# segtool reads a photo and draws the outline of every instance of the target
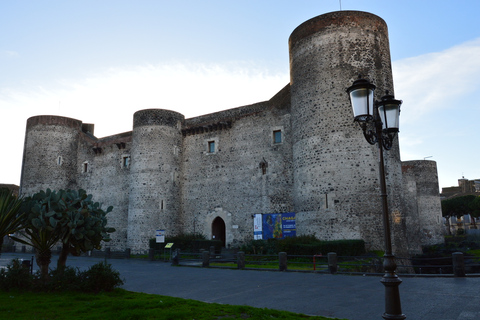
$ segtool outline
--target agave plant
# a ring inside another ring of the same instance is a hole
[[[15,196],[11,190],[4,188],[6,189],[0,189],[0,253],[1,253],[4,237],[14,233],[21,229],[24,219],[25,215],[20,209],[23,202],[22,198]]]

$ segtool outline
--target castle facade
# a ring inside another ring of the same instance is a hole
[[[115,208],[108,216],[109,224],[117,230],[106,245],[115,251],[130,248],[134,253],[148,250],[148,242],[160,228],[167,236],[182,233],[201,233],[208,237],[222,240],[226,246],[236,246],[254,238],[254,219],[262,214],[294,213],[296,235],[312,235],[325,240],[348,239],[364,239],[368,249],[384,249],[377,146],[371,146],[364,139],[362,131],[354,121],[349,99],[345,91],[359,74],[393,93],[393,84],[387,26],[381,18],[369,13],[354,11],[340,11],[322,15],[305,22],[295,29],[289,39],[291,81],[268,101],[188,119],[178,112],[161,109],[140,110],[134,114],[132,131],[102,138],[94,137],[94,124],[86,124],[79,120],[56,116],[35,116],[27,120],[20,193],[31,194],[43,189],[83,189],[94,195],[94,200]],[[398,253],[418,253],[421,246],[441,242],[442,227],[436,163],[432,161],[415,161],[401,162],[397,138],[393,148],[385,153],[389,208],[391,213],[393,249]]]

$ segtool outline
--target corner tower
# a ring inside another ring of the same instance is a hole
[[[168,235],[176,234],[179,230],[181,221],[180,212],[180,186],[182,137],[181,128],[185,117],[179,113],[167,110],[157,109],[138,110],[134,115],[132,138],[129,204],[128,213],[127,247],[131,248],[133,252],[142,252],[148,249],[148,240],[155,237],[155,230],[164,229]]]
[[[289,39],[293,153],[294,187],[294,203],[297,214],[297,233],[302,234],[313,234],[324,240],[347,239],[365,239],[368,249],[383,248],[382,239],[381,207],[378,174],[378,146],[371,146],[365,141],[361,129],[354,122],[350,103],[345,91],[360,74],[371,81],[379,88],[386,88],[393,94],[393,86],[387,26],[383,19],[370,13],[355,11],[341,11],[321,15],[305,22],[294,30]],[[387,182],[389,190],[402,187],[398,140],[395,145],[385,156],[388,175]],[[401,216],[399,199],[389,194],[389,205],[392,212]],[[380,99],[384,92],[376,92],[376,100]]]
[[[44,115],[31,117],[27,120],[21,178],[21,194],[29,195],[48,188],[57,190],[60,189],[76,189],[77,163],[77,152],[80,134],[82,130],[82,122],[75,119],[57,116]]]

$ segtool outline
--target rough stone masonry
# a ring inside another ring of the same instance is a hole
[[[94,124],[85,124],[78,120],[56,116],[34,116],[27,121],[20,193],[29,195],[42,189],[82,188],[93,194],[96,200],[114,208],[108,217],[110,226],[117,228],[112,241],[105,245],[113,250],[129,248],[134,252],[142,252],[148,249],[148,241],[155,236],[155,230],[162,229],[169,235],[194,232],[221,239],[226,246],[236,246],[253,238],[253,215],[258,214],[295,212],[297,235],[313,235],[324,240],[347,239],[364,239],[368,249],[383,249],[383,232],[378,171],[378,150],[365,141],[361,129],[354,123],[350,103],[345,90],[360,74],[379,87],[394,93],[387,25],[381,18],[370,13],[355,11],[341,11],[321,15],[305,22],[295,29],[289,39],[290,61],[290,82],[268,101],[188,119],[178,112],[160,109],[140,110],[133,115],[133,131],[102,138],[94,137]],[[385,154],[389,208],[391,215],[394,249],[399,254],[420,252],[421,246],[441,242],[441,213],[436,164],[432,161],[415,161],[401,162],[397,138],[392,149]],[[384,92],[376,92],[377,101]]]

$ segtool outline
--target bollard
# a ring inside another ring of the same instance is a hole
[[[237,268],[240,269],[244,269],[245,267],[245,253],[241,251],[240,250],[237,254]]]
[[[179,265],[180,255],[180,249],[178,248],[173,251],[172,264],[173,266],[177,266]]]
[[[215,256],[215,246],[210,246],[210,254],[212,258]]]
[[[282,271],[287,271],[287,253],[285,252],[280,252],[279,255],[279,270]]]
[[[29,271],[30,271],[31,265],[31,261],[29,260],[23,260],[22,263],[22,267]]]
[[[337,254],[335,252],[331,252],[327,254],[328,258],[328,267],[331,274],[335,274],[338,270],[337,258]]]
[[[130,248],[126,248],[125,251],[125,258],[128,259],[130,258],[131,254],[131,250]]]
[[[154,261],[154,257],[155,251],[153,248],[149,248],[149,259],[150,261]]]
[[[202,267],[209,267],[209,263],[210,255],[208,251],[203,251],[202,253],[203,259],[202,263]]]
[[[466,275],[465,269],[464,258],[463,253],[459,252],[454,252],[456,253],[452,253],[452,261],[453,267],[454,277],[465,277]]]

